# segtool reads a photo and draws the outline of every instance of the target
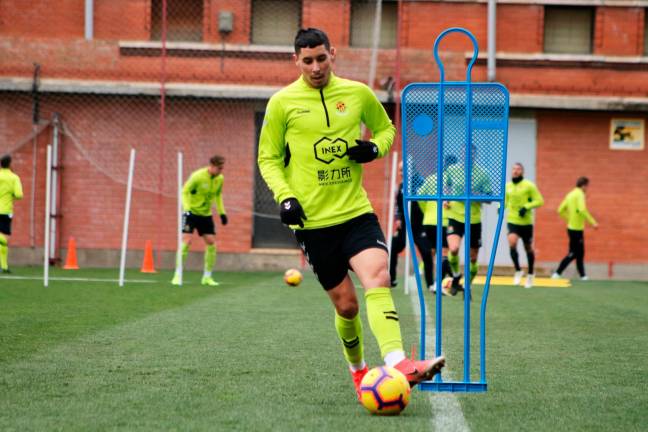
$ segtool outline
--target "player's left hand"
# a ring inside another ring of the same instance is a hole
[[[228,218],[226,214],[220,214],[220,217],[222,225],[224,225],[224,226],[228,224]]]
[[[356,140],[357,146],[349,148],[347,153],[350,160],[354,161],[358,163],[366,163],[371,161],[377,158],[378,154],[378,148],[376,144],[370,141]]]
[[[527,209],[523,207],[519,209],[518,213],[520,217],[524,217],[526,215],[527,211]]]

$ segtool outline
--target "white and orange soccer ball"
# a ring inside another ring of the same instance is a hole
[[[287,285],[292,286],[299,286],[303,279],[303,275],[302,274],[299,270],[295,269],[288,269],[284,274],[284,281]]]
[[[364,377],[361,382],[360,395],[360,400],[363,406],[369,411],[374,414],[381,415],[397,415],[405,409],[409,402],[411,390],[410,386],[405,376],[399,371],[394,368],[383,366],[371,369]]]
[[[442,287],[443,291],[447,293],[451,291],[453,280],[453,278],[449,276],[442,280]]]

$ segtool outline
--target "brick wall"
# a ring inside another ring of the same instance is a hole
[[[610,118],[642,118],[648,122],[645,113],[604,113],[557,111],[540,111],[537,115],[537,183],[545,199],[545,205],[537,211],[536,240],[539,261],[558,261],[567,251],[565,224],[558,216],[556,211],[565,194],[575,187],[576,179],[581,176],[590,177],[590,184],[587,194],[587,207],[600,224],[600,230],[586,229],[586,260],[597,262],[616,262],[635,263],[648,261],[648,233],[644,228],[648,223],[648,204],[645,199],[648,174],[648,152],[644,151],[609,151]]]
[[[83,40],[83,2],[64,2],[58,5],[52,19],[45,21],[40,12],[49,2],[40,0],[30,9],[15,0],[0,2],[0,57],[3,61],[0,76],[31,76],[33,62],[43,64],[43,77],[119,80],[156,81],[160,79],[160,54],[152,50],[138,52],[119,50],[117,40],[150,40],[151,10],[150,0],[96,2],[95,41]],[[614,64],[583,62],[557,63],[520,60],[516,62],[498,61],[497,78],[515,92],[546,94],[639,95],[648,94],[648,72],[645,67],[629,64]],[[404,2],[402,10],[402,59],[400,70],[402,83],[428,80],[438,75],[432,56],[432,46],[437,35],[448,26],[462,26],[473,32],[484,54],[487,49],[485,3]],[[170,50],[165,65],[168,81],[282,85],[294,79],[294,66],[287,55],[228,53],[224,60],[218,52],[179,52]],[[329,31],[333,44],[338,47],[340,72],[366,81],[370,50],[349,48],[350,2],[329,0],[308,0],[303,3],[302,25],[319,26]],[[636,7],[597,7],[596,12],[594,54],[613,56],[635,56],[643,53],[644,9]],[[498,9],[497,52],[536,54],[542,52],[544,8],[539,5],[500,5]],[[203,35],[205,41],[218,44],[221,40],[217,25],[218,13],[225,10],[234,12],[234,31],[223,38],[224,43],[249,43],[251,6],[248,0],[205,0]],[[445,66],[449,76],[461,77],[465,68],[464,53],[472,51],[472,46],[463,35],[455,34],[447,37],[441,45],[443,55],[453,57],[453,64]],[[396,75],[396,50],[383,50],[379,56],[377,80]],[[485,64],[474,68],[474,80],[485,79]]]
[[[148,238],[166,250],[175,248],[175,151],[181,149],[186,153],[186,173],[204,164],[207,157],[216,151],[227,154],[225,202],[232,223],[218,234],[221,251],[242,253],[250,249],[254,171],[254,112],[264,109],[265,101],[203,100],[199,98],[167,99],[167,122],[164,152],[160,154],[159,98],[134,97],[42,95],[43,120],[50,120],[56,111],[76,138],[63,136],[62,237],[76,236],[80,248],[119,248],[129,147],[136,147],[138,156],[129,248],[140,249]],[[645,114],[554,111],[538,111],[537,179],[547,203],[538,213],[538,254],[541,261],[558,261],[566,249],[564,226],[554,210],[580,174],[590,176],[592,183],[588,197],[589,207],[601,224],[599,232],[587,231],[588,261],[646,262],[646,236],[639,228],[647,223],[642,179],[648,178],[646,152],[611,152],[608,148],[610,118],[636,116],[645,118]],[[118,47],[118,40],[150,41],[151,35],[151,0],[95,1],[95,41],[84,41],[84,2],[77,0],[6,0],[0,1],[0,76],[31,78],[34,62],[42,64],[42,77],[91,80],[160,81],[160,55],[154,51],[126,52]],[[375,86],[400,73],[402,83],[439,80],[432,53],[433,41],[444,28],[458,25],[474,32],[483,53],[487,51],[486,4],[478,3],[403,2],[402,14],[400,66],[394,49],[380,51]],[[648,92],[648,70],[626,64],[586,63],[498,62],[497,77],[514,93],[577,95],[646,96]],[[172,52],[166,60],[166,81],[190,83],[231,83],[280,86],[291,82],[298,73],[289,55],[229,55],[222,60],[219,53]],[[335,69],[340,76],[366,81],[371,50],[349,47],[350,3],[345,0],[303,0],[302,25],[323,27],[339,50]],[[643,53],[644,9],[636,7],[596,7],[594,54],[610,56],[635,56]],[[497,51],[503,53],[542,54],[544,8],[540,5],[498,5]],[[36,190],[31,192],[31,140],[14,152],[14,168],[23,177],[26,199],[17,205],[15,245],[29,246],[28,212],[31,193],[36,195],[36,239],[42,244],[45,145],[51,141],[51,126],[38,137],[38,162]],[[203,0],[203,41],[219,45],[218,12],[225,10],[234,12],[234,31],[223,38],[223,43],[249,44],[251,5],[249,0]],[[31,131],[31,102],[28,93],[0,93],[0,150],[24,141]],[[473,48],[462,35],[451,35],[443,42],[441,55],[448,79],[462,79],[465,75],[465,53]],[[382,216],[387,201],[385,175],[389,160],[368,165],[364,182],[377,213]],[[473,80],[485,80],[486,66],[478,63],[473,72]],[[118,148],[118,160],[107,160],[102,148]],[[154,193],[161,184],[164,195]]]
[[[594,53],[597,54],[613,56],[622,56],[627,55],[632,56],[643,55],[644,8],[634,7],[630,8],[604,7],[597,8],[595,30]]]
[[[221,250],[231,252],[248,251],[251,245],[254,165],[254,115],[256,103],[231,104],[188,100],[169,100],[164,158],[160,154],[158,101],[154,98],[129,98],[116,104],[111,98],[86,96],[82,98],[56,95],[41,100],[43,120],[50,119],[53,112],[59,113],[65,129],[61,136],[62,192],[60,204],[62,211],[61,230],[62,238],[75,237],[79,248],[120,248],[130,147],[137,150],[129,236],[129,248],[142,249],[146,239],[153,239],[162,249],[175,249],[176,209],[176,151],[183,150],[185,158],[185,178],[195,169],[206,165],[209,157],[217,152],[226,156],[224,201],[231,223],[219,235]],[[13,169],[21,177],[25,191],[25,199],[16,205],[14,245],[29,246],[29,204],[32,195],[31,184],[32,142],[21,140],[31,132],[30,99],[25,96],[0,97],[0,111],[4,123],[14,125],[0,132],[2,141],[12,143],[24,142],[23,146],[13,151],[14,157]],[[53,127],[49,126],[39,135],[36,197],[36,244],[43,244],[42,234],[45,187],[45,147],[52,142]],[[164,168],[160,178],[160,162]],[[161,187],[164,196],[156,193]]]

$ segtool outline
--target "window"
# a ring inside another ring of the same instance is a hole
[[[594,8],[584,7],[559,7],[545,6],[544,29],[544,51],[547,53],[557,53],[588,54],[592,53],[592,41],[594,12]]]
[[[203,15],[203,0],[185,0],[181,1],[167,1],[167,20],[166,39],[169,41],[189,41],[191,42],[202,41]],[[151,14],[151,40],[161,40],[162,36],[162,0],[152,0],[151,5],[152,9]]]
[[[270,45],[293,45],[294,38],[301,24],[301,1],[295,0],[253,0],[252,5],[252,21],[251,40],[253,44]]]
[[[358,47],[372,47],[373,30],[376,5],[376,1],[366,0],[353,0],[351,7],[351,19],[350,24],[351,46]],[[398,5],[396,1],[383,1],[382,5],[381,26],[380,37],[378,45],[381,48],[387,49],[396,47],[397,35]]]

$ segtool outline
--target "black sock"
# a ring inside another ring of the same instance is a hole
[[[510,247],[510,255],[511,257],[516,271],[520,271],[521,269],[520,265],[519,264],[519,256],[516,247],[512,247],[511,249]]]
[[[442,259],[442,279],[446,277],[447,276],[452,276],[452,272],[450,264],[448,259],[447,256],[443,256]]]
[[[529,251],[531,252],[527,252],[528,268],[528,274],[534,274],[534,267],[535,255],[533,251]]]

